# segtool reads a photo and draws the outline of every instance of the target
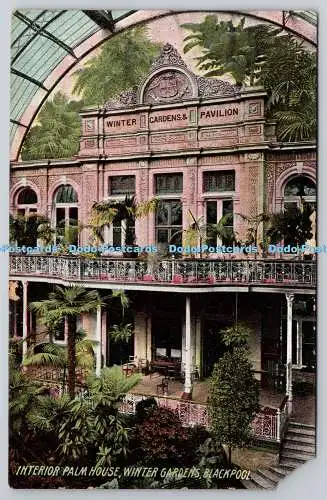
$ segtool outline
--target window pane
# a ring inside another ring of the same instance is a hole
[[[299,176],[289,181],[285,187],[284,194],[285,197],[290,196],[316,196],[316,188],[315,184],[312,180],[308,178],[303,176]]]
[[[235,191],[235,171],[215,171],[213,172],[205,172],[203,176],[203,188],[204,192],[214,192]]]
[[[121,195],[134,194],[135,192],[135,176],[113,176],[109,178],[109,195]]]
[[[162,225],[167,225],[168,223],[169,209],[169,202],[161,201],[160,202],[156,212],[156,224],[161,226]]]
[[[56,221],[57,227],[63,221],[65,220],[65,209],[63,208],[57,208],[56,211]]]
[[[171,201],[171,225],[182,225],[182,206],[181,202],[177,201]]]
[[[28,187],[26,188],[25,188],[19,193],[17,202],[19,203],[17,204],[36,204],[37,202],[37,197],[36,193],[30,188]]]
[[[78,202],[78,199],[77,194],[73,187],[70,185],[63,185],[65,186],[61,186],[58,188],[55,200],[56,200],[56,203],[65,203],[65,204]]]
[[[173,244],[178,246],[182,246],[182,226],[181,226],[170,230],[169,241],[170,244]]]
[[[163,229],[158,229],[157,232],[157,242],[160,243],[168,243],[169,238],[168,231],[169,230]]]
[[[155,175],[155,190],[157,194],[180,193],[182,193],[183,189],[183,176],[182,172],[177,174],[171,174]]]
[[[216,224],[217,222],[217,202],[215,201],[208,201],[206,204],[206,220],[207,224]]]
[[[78,208],[76,207],[72,207],[70,208],[69,209],[69,218],[72,222],[73,224],[77,223],[78,219]]]
[[[113,230],[113,245],[116,246],[120,246],[121,244],[121,234],[122,232],[121,227],[114,227]]]
[[[316,365],[316,326],[315,322],[303,321],[302,326],[302,363],[308,367],[314,369]]]
[[[222,212],[223,216],[225,216],[229,215],[228,220],[225,225],[227,226],[225,227],[233,227],[233,201],[231,200],[223,200]]]

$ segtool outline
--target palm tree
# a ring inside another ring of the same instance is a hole
[[[70,157],[78,152],[80,131],[80,120],[78,112],[83,105],[83,101],[71,101],[63,93],[59,92],[54,95],[53,99],[47,101],[41,110],[38,116],[38,122],[28,133],[22,149],[22,159],[27,160],[51,158],[65,158]]]
[[[45,216],[35,213],[32,213],[24,215],[9,215],[9,236],[10,242],[17,243],[18,246],[34,246],[37,244],[37,240],[41,240],[46,245],[52,243],[55,231],[51,226],[50,220]]]
[[[282,211],[271,216],[269,226],[267,230],[267,236],[272,244],[279,243],[284,240],[285,243],[291,242],[293,246],[300,246],[304,244],[313,237],[313,227],[311,217],[314,209],[308,203],[302,203],[300,208],[296,207],[287,207]]]
[[[76,320],[81,314],[93,312],[100,306],[105,304],[96,290],[87,290],[80,286],[72,285],[67,287],[56,286],[55,291],[50,293],[48,299],[31,303],[30,308],[35,312],[39,313],[44,322],[55,324],[59,322],[64,318],[67,320],[68,327],[67,336],[67,357],[68,379],[68,391],[70,398],[74,398],[75,394],[75,380],[76,358],[76,341],[77,337]]]
[[[260,225],[263,225],[271,220],[271,215],[266,213],[261,213],[254,216],[250,216],[243,214],[238,213],[237,215],[243,220],[247,223],[248,227],[247,229],[245,245],[249,245],[254,244],[257,248],[260,247],[259,235],[259,231]],[[256,258],[256,252],[255,255]]]
[[[135,196],[126,195],[125,200],[112,202],[106,201],[93,203],[89,225],[92,231],[93,236],[96,242],[104,243],[104,239],[103,232],[105,228],[110,226],[115,223],[120,223],[125,220],[125,225],[122,230],[125,232],[125,243],[128,245],[133,245],[135,241],[134,227],[135,219],[144,217],[155,211],[160,200],[154,198],[144,202],[137,203]]]
[[[147,35],[147,29],[143,26],[139,26],[134,29],[119,33],[111,40],[104,43],[99,54],[88,61],[84,67],[74,73],[76,80],[74,88],[74,93],[82,97],[87,105],[103,104],[109,99],[116,97],[121,92],[130,88],[136,87],[149,71],[153,59],[157,56],[161,45],[152,41]]]
[[[68,356],[67,347],[54,343],[52,334],[48,342],[44,342],[40,344],[33,345],[21,364],[26,367],[30,366],[35,367],[49,367],[63,369],[62,389],[64,390],[66,382],[66,373],[68,366]],[[95,360],[94,355],[94,350],[95,342],[87,338],[86,337],[86,330],[81,329],[76,332],[76,367],[80,368],[88,374],[94,369]],[[37,346],[39,346],[38,352],[34,352]]]
[[[195,47],[201,47],[202,55],[196,58],[198,68],[208,77],[226,76],[233,79],[237,85],[262,85],[268,93],[267,109],[269,117],[277,120],[277,135],[280,140],[285,141],[311,140],[316,136],[317,116],[317,69],[316,54],[296,38],[281,29],[261,24],[246,27],[244,17],[235,27],[231,21],[219,21],[216,16],[206,16],[202,23],[182,25],[192,33],[184,38],[184,53],[188,52]]]
[[[245,18],[242,18],[235,27],[232,21],[219,21],[215,15],[207,15],[202,23],[197,24],[189,23],[181,26],[193,33],[185,37],[184,53],[189,52],[193,47],[200,46],[203,50],[203,55],[196,58],[198,68],[203,71],[207,77],[228,75],[234,79],[237,85],[241,85],[245,83],[253,85],[257,82],[266,47],[271,38],[271,34],[277,31],[266,25],[261,25],[253,27],[245,27]]]

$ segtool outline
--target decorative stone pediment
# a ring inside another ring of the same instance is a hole
[[[149,73],[138,89],[130,89],[121,93],[117,99],[108,101],[104,107],[106,110],[132,107],[138,104],[157,104],[178,102],[189,99],[193,97],[201,97],[210,98],[236,95],[239,91],[238,87],[222,80],[197,76],[188,69],[177,49],[167,42],[158,57],[153,62]]]
[[[189,78],[186,74],[174,69],[169,70],[158,73],[148,82],[143,93],[143,104],[153,104],[171,102],[179,101],[193,96],[193,89]]]

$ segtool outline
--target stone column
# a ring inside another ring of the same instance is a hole
[[[290,293],[286,293],[287,307],[287,345],[286,368],[286,394],[290,402],[293,400],[292,394],[292,311],[294,296],[294,294]]]
[[[185,376],[184,393],[191,393],[192,384],[191,381],[191,301],[190,296],[187,295],[186,298],[185,321]]]
[[[101,366],[102,349],[101,348],[101,336],[102,318],[102,314],[101,307],[100,304],[97,308],[96,327],[96,343],[97,341],[96,350],[96,376],[100,376]]]
[[[107,311],[105,310],[103,311],[102,312],[101,331],[101,347],[103,359],[103,362],[104,366],[107,366]]]
[[[23,360],[26,356],[27,352],[27,347],[28,325],[28,321],[29,317],[28,308],[28,281],[24,281],[23,284],[23,345],[22,352]]]

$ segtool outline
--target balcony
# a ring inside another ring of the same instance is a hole
[[[151,263],[134,259],[134,260],[103,258],[88,259],[79,257],[66,256],[12,255],[10,257],[10,277],[25,277],[40,278],[42,282],[49,279],[88,283],[97,282],[104,282],[116,284],[144,285],[150,288],[154,286],[172,285],[180,287],[249,286],[312,288],[316,287],[316,263],[303,261],[247,260],[165,260],[155,263]]]

